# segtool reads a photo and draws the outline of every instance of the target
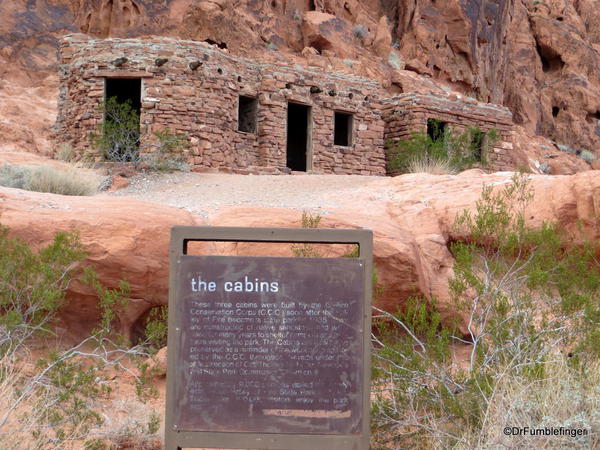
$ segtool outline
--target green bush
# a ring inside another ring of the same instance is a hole
[[[132,107],[131,102],[119,102],[116,97],[111,97],[99,106],[104,119],[98,134],[91,135],[92,142],[100,151],[105,160],[116,162],[130,162],[136,166],[141,166],[149,170],[162,171],[185,170],[189,169],[183,154],[189,145],[186,135],[179,133],[174,133],[167,129],[154,131],[152,139],[148,143],[142,144],[141,136],[147,131],[140,128],[140,117],[138,112]]]
[[[492,146],[498,138],[496,130],[490,130],[486,133],[477,127],[470,127],[460,134],[453,134],[438,121],[431,121],[432,135],[413,133],[410,139],[400,140],[395,143],[388,143],[387,151],[389,159],[389,167],[390,171],[402,173],[410,173],[413,169],[421,170],[428,167],[443,167],[448,165],[450,172],[458,172],[478,165],[486,166],[486,150]]]
[[[131,101],[123,102],[119,102],[116,97],[110,97],[100,106],[104,119],[101,127],[100,134],[92,136],[93,142],[101,151],[105,159],[109,161],[122,162],[135,162],[139,161],[140,153],[140,119],[139,114],[132,106]]]
[[[149,314],[145,321],[145,329],[146,345],[155,350],[159,350],[167,345],[168,323],[168,306],[159,306],[151,309]]]
[[[77,235],[73,233],[60,233],[55,236],[53,243],[38,252],[34,252],[20,239],[10,237],[8,228],[0,224],[0,354],[5,354],[24,344],[33,334],[47,333],[57,310],[63,305],[66,288],[73,277],[73,268],[85,255]]]
[[[8,227],[0,226],[0,448],[19,449],[31,442],[31,448],[63,448],[66,442],[78,441],[90,448],[97,448],[99,440],[92,435],[102,425],[103,421],[94,404],[100,398],[108,396],[111,390],[106,369],[123,367],[126,358],[148,357],[149,353],[142,347],[128,347],[123,339],[112,331],[112,321],[125,305],[125,299],[129,297],[129,287],[124,281],[116,290],[102,286],[92,268],[79,269],[85,254],[77,233],[59,233],[49,245],[36,252],[19,239],[10,237]],[[100,317],[98,327],[86,338],[72,347],[55,350],[40,358],[33,358],[30,353],[33,344],[54,337],[55,315],[64,304],[66,288],[76,279],[89,283],[98,294]],[[25,363],[33,359],[35,363],[29,370],[23,370]],[[144,395],[148,386],[139,384],[140,397]],[[152,418],[151,429],[156,430],[156,418]]]
[[[456,219],[456,235],[469,237],[452,243],[451,250],[455,258],[454,275],[450,282],[454,308],[462,317],[461,321],[451,325],[442,323],[433,301],[413,298],[404,310],[394,315],[380,311],[379,318],[385,319],[376,332],[375,400],[373,404],[374,441],[383,448],[395,448],[414,445],[465,448],[502,448],[502,426],[560,426],[566,424],[573,428],[599,429],[600,418],[591,407],[577,400],[584,394],[592,404],[600,404],[600,391],[592,389],[581,390],[591,369],[600,367],[600,265],[597,259],[600,249],[598,241],[575,245],[558,225],[546,223],[536,229],[526,226],[523,214],[534,196],[525,175],[517,175],[503,190],[485,187],[474,212],[464,211]],[[556,416],[557,423],[547,423],[537,412],[545,409],[541,403],[511,410],[515,415],[503,416],[506,423],[492,423],[507,403],[539,402],[556,394],[550,391],[531,396],[527,389],[550,389],[558,376],[565,380],[564,388],[571,394],[562,396],[562,402],[569,401]],[[566,445],[555,437],[536,438],[525,446]],[[600,443],[596,434],[570,443],[590,447]],[[469,352],[462,366],[452,354],[460,347]],[[523,386],[517,393],[510,387]],[[489,434],[492,425],[497,435]]]

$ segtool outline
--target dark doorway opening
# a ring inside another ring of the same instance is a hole
[[[116,97],[116,99],[119,104],[123,104],[129,102],[132,108],[139,116],[141,105],[141,79],[137,78],[128,79],[116,78],[107,78],[105,86],[105,97],[107,100],[112,97]]]
[[[334,111],[334,145],[343,146],[352,146],[352,114]]]
[[[238,131],[250,133],[256,133],[258,114],[258,102],[256,98],[248,97],[239,95],[238,116]]]
[[[286,144],[287,162],[287,167],[295,171],[306,171],[307,167],[310,125],[310,106],[293,103],[288,103],[287,126],[287,140]]]
[[[120,162],[135,161],[139,155],[141,96],[141,78],[105,78],[104,142],[104,149],[107,159]]]

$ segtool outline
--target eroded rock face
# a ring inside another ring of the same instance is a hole
[[[0,212],[2,224],[10,226],[13,233],[37,247],[47,244],[56,232],[78,230],[88,253],[86,263],[94,265],[102,281],[110,287],[116,287],[122,278],[131,283],[131,298],[127,310],[118,317],[120,330],[130,332],[136,328],[136,323],[150,307],[167,303],[168,251],[170,226],[208,224],[222,226],[299,227],[302,211],[287,209],[238,207],[221,209],[204,221],[182,210],[126,198],[78,198],[28,192],[14,189],[0,188]],[[456,175],[439,176],[416,174],[385,178],[358,189],[346,199],[335,198],[341,205],[325,214],[319,226],[329,228],[366,228],[374,231],[374,261],[383,292],[376,300],[377,305],[393,312],[411,296],[420,295],[438,300],[438,307],[445,320],[457,314],[448,294],[448,279],[452,276],[453,258],[448,248],[452,240],[469,238],[452,230],[457,213],[474,207],[484,183],[501,187],[511,182],[512,173],[483,174],[479,169]],[[600,240],[600,171],[589,171],[570,176],[533,176],[532,181],[536,196],[527,210],[526,222],[537,227],[544,221],[558,222],[565,228],[590,240]],[[64,326],[73,335],[80,336],[93,327],[98,318],[97,301],[92,292],[82,284],[71,284],[68,296],[69,302],[63,313]],[[293,256],[290,244],[238,244],[190,246],[190,254],[207,254]],[[342,255],[345,249],[330,250],[330,255]]]

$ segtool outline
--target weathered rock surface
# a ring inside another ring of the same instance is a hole
[[[455,235],[452,227],[457,213],[465,209],[473,208],[484,183],[501,187],[510,182],[512,173],[483,174],[479,169],[452,176],[438,176],[415,174],[381,179],[348,194],[339,207],[332,208],[324,215],[320,226],[330,228],[365,228],[374,230],[374,257],[379,279],[384,289],[376,301],[378,305],[394,311],[410,296],[419,295],[438,298],[444,318],[456,314],[448,300],[448,279],[452,274],[453,258],[447,247],[451,240],[466,237]],[[119,316],[120,328],[125,331],[133,330],[139,317],[151,307],[167,303],[167,278],[169,229],[173,225],[204,224],[203,220],[179,209],[126,198],[91,197],[86,198],[68,197],[0,188],[0,214],[2,223],[11,227],[14,233],[37,247],[49,242],[56,232],[78,230],[89,255],[86,262],[95,265],[101,279],[109,286],[115,287],[120,279],[129,280],[132,288],[131,300],[127,312]],[[527,222],[537,226],[545,220],[557,222],[574,233],[582,232],[587,239],[600,241],[600,172],[590,171],[570,176],[533,176],[532,181],[536,196],[527,210]],[[296,227],[300,226],[301,210],[249,207],[230,207],[216,211],[206,220],[210,225]],[[96,300],[90,291],[75,283],[69,291],[70,302],[63,315],[64,322],[70,333],[81,334],[90,329],[97,318]],[[238,255],[254,254],[259,255],[292,256],[291,247],[286,244],[238,244],[192,245],[190,254],[200,254],[207,251]],[[338,248],[329,253],[341,255],[347,250]]]
[[[202,221],[183,210],[133,199],[97,197],[74,197],[25,191],[0,187],[0,222],[11,228],[12,232],[38,249],[49,243],[57,232],[77,231],[88,254],[83,265],[93,265],[101,280],[109,287],[117,288],[119,280],[127,280],[131,286],[131,299],[126,313],[118,316],[119,328],[123,331],[129,331],[137,318],[150,307],[165,303],[167,298],[168,262],[168,248],[171,225],[198,225]],[[91,289],[80,283],[72,283],[69,288],[69,305],[64,309],[62,317],[70,335],[81,335],[91,329],[98,319],[97,299]]]

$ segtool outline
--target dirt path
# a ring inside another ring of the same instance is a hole
[[[293,208],[300,210],[318,210],[325,213],[327,209],[337,207],[338,203],[335,198],[349,198],[357,189],[383,177],[343,175],[244,175],[183,173],[139,175],[133,178],[130,186],[115,192],[101,195],[132,197],[182,208],[205,217],[222,207],[231,206],[255,206]]]

